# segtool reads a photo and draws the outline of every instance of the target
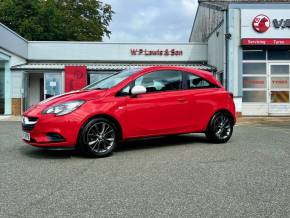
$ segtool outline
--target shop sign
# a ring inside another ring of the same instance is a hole
[[[256,84],[257,85],[264,84],[264,81],[260,80],[245,80],[245,83],[250,84]]]
[[[273,26],[278,29],[278,28],[282,28],[282,29],[287,27],[290,28],[290,19],[281,19],[277,20],[279,19],[274,19],[273,22]]]
[[[253,20],[252,25],[255,30],[260,33],[262,33],[268,30],[270,26],[270,20],[268,16],[264,15],[261,14],[261,15],[256,16]]]
[[[288,39],[290,35],[290,22],[289,9],[241,9],[241,38],[257,38],[278,39],[276,38],[283,39]],[[272,45],[276,45],[280,42],[274,43],[273,41]],[[280,44],[284,45],[285,43]]]
[[[153,56],[181,56],[183,55],[183,51],[182,50],[178,50],[173,48],[174,49],[163,49],[165,50],[159,49],[154,50],[139,48],[134,48],[130,49],[130,54],[134,56],[138,55]]]
[[[265,88],[266,86],[266,77],[243,77],[243,87],[246,88]]]
[[[270,22],[271,24],[270,18],[266,15],[262,14],[255,16],[252,22],[252,25],[255,31],[261,33],[266,32],[270,27]],[[278,29],[281,28],[283,29],[287,27],[289,28],[290,26],[290,19],[278,19],[274,18],[272,22],[274,28]]]
[[[272,77],[271,79],[272,81],[271,80],[272,85],[271,83],[271,88],[273,88],[284,89],[284,88],[288,89],[289,85],[289,78],[287,77]]]
[[[242,45],[290,45],[290,38],[288,39],[281,39],[277,38],[273,39],[263,38],[243,38],[242,41]]]

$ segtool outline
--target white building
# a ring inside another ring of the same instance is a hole
[[[206,43],[111,43],[85,42],[42,42],[28,41],[1,24],[0,29],[0,114],[20,114],[28,107],[44,99],[64,92],[82,88],[86,85],[118,72],[123,69],[131,67],[162,65],[171,65],[191,67],[211,71],[215,69],[205,65],[207,61],[207,47]]]
[[[190,41],[199,42],[204,42],[208,44],[208,64],[216,67],[218,72],[222,73],[225,87],[234,94],[237,110],[242,112],[243,115],[262,115],[266,116],[283,115],[290,115],[290,99],[289,101],[290,87],[289,83],[290,75],[289,71],[290,59],[290,1],[259,0],[217,1],[208,1],[200,0],[198,9],[190,37]]]

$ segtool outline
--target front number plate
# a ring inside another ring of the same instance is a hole
[[[24,132],[22,132],[22,139],[27,140],[25,141],[30,141],[30,133]]]

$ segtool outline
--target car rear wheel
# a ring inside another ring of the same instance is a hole
[[[82,152],[87,155],[91,157],[104,157],[112,154],[116,146],[117,140],[117,129],[115,125],[113,123],[106,119],[102,118],[96,118],[92,120],[85,124],[81,131],[79,138],[79,147]]]
[[[212,118],[205,133],[207,137],[211,142],[218,143],[224,143],[228,141],[231,138],[233,130],[233,123],[232,118],[228,113],[222,112],[217,112]]]

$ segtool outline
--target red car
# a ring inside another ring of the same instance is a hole
[[[98,157],[106,156],[112,153],[118,142],[136,138],[179,134],[204,132],[210,141],[217,143],[227,142],[231,137],[236,119],[235,114],[235,108],[232,94],[226,91],[211,73],[194,69],[168,66],[152,67],[126,70],[88,86],[81,90],[67,93],[47,99],[30,108],[24,113],[22,125],[24,142],[34,146],[46,148],[78,148],[87,155]]]

